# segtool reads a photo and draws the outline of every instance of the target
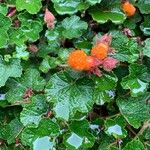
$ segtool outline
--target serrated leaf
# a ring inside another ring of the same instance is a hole
[[[30,99],[31,101],[31,103],[25,105],[23,108],[22,112],[20,114],[20,120],[23,124],[25,126],[38,126],[38,125],[42,118],[42,115],[47,112],[47,110],[46,97],[43,95],[37,95],[35,96]]]
[[[16,58],[26,60],[28,60],[29,56],[29,52],[27,50],[26,52],[27,46],[25,45],[19,45],[21,46],[16,46],[16,52],[13,53],[13,57]]]
[[[145,41],[145,45],[143,49],[143,54],[148,57],[150,57],[150,38],[147,38]]]
[[[16,0],[16,7],[18,11],[21,11],[25,9],[30,13],[33,14],[37,14],[35,13],[39,12],[40,8],[42,7],[41,0]]]
[[[118,60],[122,61],[123,62],[128,61],[126,62],[132,63],[136,61],[139,57],[140,50],[139,49],[137,42],[131,39],[130,39],[122,33],[118,31],[112,31],[111,33],[113,38],[112,42],[112,46],[115,50],[116,52],[114,56],[112,57],[114,57]]]
[[[150,76],[147,69],[144,65],[135,64],[131,64],[129,67],[129,75],[123,78],[121,84],[124,89],[130,89],[132,97],[136,97],[144,93],[148,87],[150,80]]]
[[[35,40],[39,39],[39,33],[42,31],[43,27],[42,23],[40,19],[33,19],[33,16],[26,12],[20,14],[19,13],[18,18],[21,22],[21,26],[20,28],[23,33],[27,38],[27,40],[31,41],[32,42],[37,41]]]
[[[2,3],[1,5],[0,3],[0,13],[4,15],[8,14],[7,13],[7,6],[6,5]]]
[[[11,20],[3,14],[1,12],[0,15],[0,21],[1,19],[0,24],[0,48],[2,48],[6,46],[9,38],[7,32],[11,25]]]
[[[144,21],[140,26],[141,31],[143,32],[145,36],[149,36],[150,34],[150,21],[149,23],[150,17],[149,16],[145,16],[147,17],[144,17]]]
[[[41,22],[37,21],[32,21],[29,23],[28,21],[28,26],[22,26],[21,29],[28,39],[29,41],[34,42],[39,39],[39,34],[42,30],[43,29],[42,26]]]
[[[106,73],[101,77],[94,77],[95,85],[94,100],[95,98],[96,104],[101,105],[102,105],[106,102],[110,102],[114,97],[115,95],[115,91],[114,93],[116,85],[116,84],[118,80],[116,76],[114,75],[116,74],[111,73],[107,73],[106,75]]]
[[[120,24],[123,23],[126,18],[125,14],[119,11],[106,11],[92,10],[91,12],[90,10],[90,14],[92,15],[93,20],[97,21],[99,23],[103,24],[109,21],[111,21],[116,24]]]
[[[47,136],[39,138],[37,138],[33,143],[33,150],[41,150],[41,149],[45,150],[49,150],[53,149],[54,145],[54,143],[52,142],[50,142],[50,138]]]
[[[71,0],[52,0],[53,4],[54,2],[54,7],[58,14],[64,15],[65,14],[73,14],[77,12],[79,10],[77,8],[80,3],[80,0],[75,0],[77,1]]]
[[[48,118],[45,118],[41,120],[38,127],[36,128],[25,128],[22,133],[21,140],[24,145],[30,145],[28,146],[33,147],[33,142],[38,138],[45,137],[43,136],[48,136],[53,137],[58,135],[60,131],[59,130],[59,126]]]
[[[114,147],[110,145],[112,144],[110,143],[115,143],[113,142],[117,140],[112,136],[109,136],[105,133],[102,131],[100,135],[100,139],[104,139],[102,140],[100,140],[99,143],[98,150],[116,150],[112,148]]]
[[[141,10],[139,11],[143,14],[149,14],[150,12],[150,1],[148,0],[138,0],[138,3],[135,5]]]
[[[86,113],[91,109],[93,104],[94,104],[93,97],[93,87],[94,85],[92,81],[88,79],[85,78],[76,80],[70,76],[71,75],[66,72],[59,72],[61,73],[54,74],[51,78],[46,87],[46,91],[48,98],[48,100],[54,104],[53,109],[55,111],[57,119],[58,118],[62,118],[60,119],[68,120],[74,117],[75,113],[78,111],[82,113]]]
[[[8,31],[10,41],[9,39],[9,43],[11,44],[15,44],[20,47],[23,45],[24,45],[24,44],[27,39],[27,38],[21,29],[22,28],[10,28]]]
[[[10,18],[9,18],[4,15],[0,13],[0,18],[1,22],[0,23],[0,28],[1,26],[0,30],[1,32],[1,30],[6,31],[10,28],[11,24],[11,22]]]
[[[107,119],[105,122],[105,131],[109,136],[112,135],[117,139],[120,138],[125,138],[127,135],[127,131],[125,130],[125,126],[126,126],[124,118],[119,116],[120,117],[113,118],[115,119]]]
[[[83,120],[81,121],[73,121],[70,125],[70,131],[66,134],[64,138],[64,142],[67,148],[71,150],[77,150],[83,148],[91,148],[93,145],[95,141],[95,137],[88,131],[89,127],[89,124],[87,120]]]
[[[87,0],[88,3],[90,3],[90,5],[94,5],[101,2],[101,0]]]
[[[6,95],[6,99],[11,103],[13,103],[17,102],[22,103],[20,102],[24,100],[23,96],[24,98],[25,93],[29,88],[33,90],[34,91],[41,91],[43,90],[46,83],[44,79],[41,77],[39,72],[35,69],[34,69],[28,68],[30,69],[27,69],[23,76],[21,76],[23,77],[17,80],[13,80],[9,83],[11,84],[9,87],[11,86],[10,90],[8,91]]]
[[[22,68],[20,64],[20,60],[18,59],[11,59],[9,63],[8,61],[8,63],[3,60],[1,56],[0,57],[0,71],[1,69],[0,74],[0,78],[1,76],[0,81],[0,87],[5,85],[5,83],[8,79],[10,77],[20,77],[22,73]]]
[[[88,25],[86,22],[80,20],[80,17],[74,15],[74,16],[69,17],[64,19],[62,22],[62,29],[63,27],[62,35],[66,38],[70,39],[75,38],[77,38],[81,36],[84,30],[85,31],[87,29]]]
[[[5,129],[7,132],[7,134],[5,135],[7,138],[8,145],[9,144],[14,143],[17,137],[20,136],[21,130],[22,132],[23,127],[22,123],[16,118],[10,122],[6,127]]]
[[[150,118],[149,107],[147,103],[147,101],[150,97],[150,94],[148,93],[143,93],[145,94],[136,98],[130,97],[122,97],[121,99],[121,97],[117,99],[117,104],[121,113],[125,118],[129,124],[133,126],[135,128],[139,128],[141,124],[141,123]]]
[[[6,47],[7,43],[8,43],[9,37],[7,33],[8,32],[6,32],[2,30],[1,32],[0,30],[0,48],[2,48]]]
[[[54,30],[47,30],[45,34],[46,37],[49,45],[51,46],[48,48],[52,50],[50,51],[56,51],[56,48],[57,50],[60,46],[60,39],[59,35],[60,37],[59,33],[60,34],[57,29],[52,29]]]
[[[46,73],[51,69],[55,68],[59,63],[58,59],[56,57],[52,57],[49,56],[45,57],[41,63],[39,68],[42,72]]]
[[[139,150],[145,150],[144,146],[142,142],[138,140],[134,140],[126,144],[126,146],[122,149],[125,150],[136,150],[134,149]]]

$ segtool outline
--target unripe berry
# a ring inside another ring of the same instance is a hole
[[[101,43],[100,43],[96,45],[92,48],[91,53],[92,56],[97,58],[101,60],[105,59],[107,56],[109,47],[108,46],[108,45]]]
[[[119,61],[113,58],[109,57],[108,56],[105,60],[104,58],[103,65],[103,69],[106,71],[112,71],[117,65]]]
[[[127,16],[133,16],[135,14],[136,10],[136,8],[130,3],[128,2],[130,1],[126,1],[126,2],[122,4],[122,8],[124,12],[125,12]]]

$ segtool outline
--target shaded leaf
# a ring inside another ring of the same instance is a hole
[[[122,149],[125,150],[136,150],[134,149],[139,150],[145,150],[144,146],[142,142],[138,140],[134,140],[126,144],[126,146]]]
[[[111,33],[113,38],[112,42],[112,46],[115,50],[116,52],[114,56],[112,57],[114,57],[118,60],[123,62],[128,61],[126,62],[132,63],[136,61],[139,57],[140,50],[139,49],[137,42],[131,39],[130,39],[121,32],[119,31],[112,31]]]
[[[127,131],[125,129],[126,124],[124,118],[119,116],[120,117],[117,117],[113,119],[107,119],[105,122],[105,132],[109,135],[113,135],[116,139],[120,138],[118,139],[123,138],[125,138],[127,135]]]
[[[20,60],[18,59],[11,59],[9,63],[8,61],[8,63],[3,60],[1,56],[0,57],[0,71],[1,69],[0,74],[0,78],[1,76],[0,81],[0,87],[5,85],[5,83],[8,79],[10,77],[20,77],[22,73],[22,68],[20,64]]]
[[[121,84],[124,89],[130,89],[132,97],[136,97],[144,93],[148,87],[150,80],[150,76],[147,69],[144,65],[135,64],[131,64],[129,67],[129,75],[123,78]]]
[[[43,90],[46,83],[44,79],[41,77],[39,72],[35,69],[28,68],[30,69],[27,69],[23,76],[20,79],[11,81],[10,83],[12,88],[9,90],[6,96],[7,100],[11,103],[15,103],[16,101],[16,103],[20,101],[20,103],[24,100],[24,96],[26,91],[30,88],[33,91],[41,91]]]
[[[149,14],[150,12],[150,1],[148,0],[138,0],[138,3],[135,5],[141,10],[139,11],[143,14]]]
[[[24,126],[38,126],[38,125],[42,118],[42,115],[47,112],[47,110],[46,97],[43,95],[37,95],[31,98],[31,103],[25,105],[21,113],[20,114],[20,119]]]
[[[22,133],[21,140],[24,145],[29,145],[31,147],[33,146],[33,142],[38,138],[44,137],[45,136],[49,136],[53,137],[58,135],[59,133],[59,126],[55,123],[49,119],[47,118],[43,119],[42,119],[39,124],[38,128],[25,128]]]
[[[64,142],[67,148],[71,150],[75,150],[83,148],[91,148],[93,145],[95,141],[95,137],[88,131],[89,127],[89,124],[87,120],[84,120],[80,121],[73,121],[70,125],[70,132],[66,134],[64,138]]]
[[[48,150],[53,149],[54,145],[54,143],[52,142],[50,142],[50,138],[47,136],[39,138],[37,138],[33,143],[33,150],[42,150],[40,149]]]
[[[136,98],[130,97],[122,97],[121,99],[121,97],[117,99],[117,104],[121,113],[125,118],[129,124],[133,126],[135,128],[139,128],[141,124],[141,123],[150,118],[149,107],[147,103],[147,101],[150,97],[150,94],[149,93],[145,93],[145,94]]]
[[[150,38],[149,38],[145,40],[145,45],[143,49],[143,54],[148,57],[150,57]]]
[[[106,73],[101,77],[95,77],[94,79],[96,87],[95,85],[95,87],[94,98],[96,102],[96,104],[101,105],[102,105],[106,102],[109,102],[114,99],[115,94],[114,90],[115,91],[116,84],[118,80],[116,76],[114,75],[116,74],[111,73],[107,73],[106,75]]]

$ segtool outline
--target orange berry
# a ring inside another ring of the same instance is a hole
[[[108,45],[101,43],[98,44],[92,48],[91,53],[91,55],[101,60],[102,60],[107,57],[109,47],[108,46]]]
[[[76,50],[70,53],[68,58],[68,62],[67,62],[70,66],[71,67],[75,70],[80,71],[88,69],[87,68],[87,64],[88,66],[87,61],[87,56],[85,52],[81,50]]]
[[[130,4],[128,0],[127,2],[123,3],[122,6],[123,11],[125,12],[127,16],[133,16],[135,14],[136,10],[136,9],[131,3]]]

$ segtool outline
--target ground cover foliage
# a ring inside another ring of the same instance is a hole
[[[129,1],[136,9],[135,15],[129,16],[122,8],[122,4],[126,1],[116,0],[16,0],[0,0],[0,150],[88,150],[150,150],[150,83],[150,0],[131,0]],[[106,33],[112,36],[111,46],[113,50],[113,54],[111,57],[118,61],[113,70],[99,68],[103,73],[83,71],[76,71],[67,64],[68,55],[76,49],[82,49],[88,56],[97,39],[102,38]]]

